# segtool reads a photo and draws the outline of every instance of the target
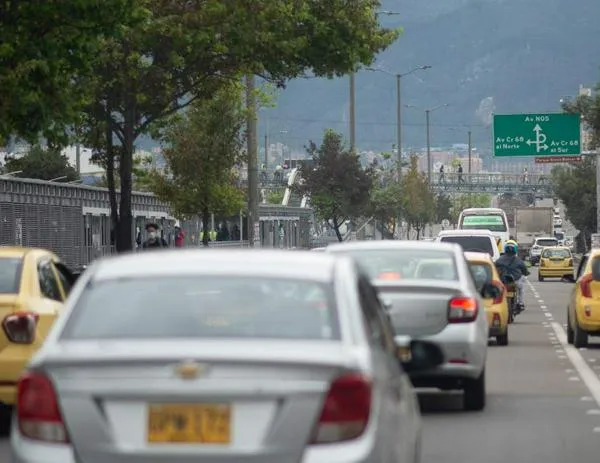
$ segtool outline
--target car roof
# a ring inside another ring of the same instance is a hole
[[[542,236],[540,237],[536,237],[535,240],[543,240],[550,239],[555,240],[559,241],[558,240],[555,236]]]
[[[9,258],[22,258],[26,255],[32,253],[40,255],[49,255],[55,257],[54,253],[48,250],[40,248],[25,247],[17,246],[0,246],[0,257]]]
[[[571,252],[570,248],[566,246],[546,246],[548,247],[544,247],[544,251],[548,249],[563,249],[568,251]]]
[[[444,243],[432,241],[398,240],[373,240],[369,241],[357,241],[332,244],[327,247],[326,253],[333,253],[356,250],[412,250],[458,252],[462,252],[462,248],[458,244],[452,243]]]
[[[302,251],[292,253],[285,250],[219,249],[209,250],[201,249],[152,250],[102,259],[94,265],[93,280],[101,280],[122,278],[179,276],[184,275],[212,275],[237,276],[306,279],[331,283],[337,258],[326,253]]]
[[[482,262],[484,261],[488,263],[493,264],[493,261],[491,257],[488,253],[477,252],[467,251],[468,252],[464,252],[465,259],[468,261],[473,262]]]
[[[468,213],[479,213],[483,212],[494,213],[504,213],[506,212],[502,209],[498,208],[493,208],[489,207],[491,208],[469,208],[463,209],[461,213],[463,214]]]
[[[441,236],[484,236],[484,235],[489,237],[494,238],[494,234],[490,230],[480,229],[459,229],[455,230],[444,230],[439,232],[438,237]]]

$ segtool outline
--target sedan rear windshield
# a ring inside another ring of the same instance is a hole
[[[346,254],[352,256],[365,271],[371,279],[402,280],[434,279],[448,281],[458,281],[458,275],[453,254],[447,251],[409,250],[360,250],[342,251]]]
[[[547,258],[570,258],[571,256],[571,252],[567,249],[545,249],[542,253],[542,257]]]
[[[477,262],[469,262],[468,264],[475,283],[477,288],[480,289],[482,288],[484,284],[492,282],[493,276],[492,269],[489,264]]]
[[[0,258],[0,294],[19,294],[20,286],[22,263],[22,258]]]
[[[490,256],[494,256],[494,246],[490,237],[486,236],[443,236],[439,241],[459,244],[465,252],[483,252],[489,254]]]
[[[558,240],[554,239],[540,239],[536,240],[535,245],[542,247],[546,247],[557,246],[558,244]]]
[[[77,302],[61,336],[64,339],[121,339],[236,338],[336,340],[340,339],[339,325],[334,300],[332,285],[314,281],[258,277],[214,276],[199,275],[158,278],[133,278],[95,282],[88,287]]]

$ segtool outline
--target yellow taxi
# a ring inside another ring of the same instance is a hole
[[[573,265],[573,257],[571,251],[568,247],[560,246],[556,246],[554,247],[547,247],[543,248],[540,257],[538,273],[538,280],[543,282],[545,278],[566,278],[573,281],[574,266]]]
[[[76,277],[59,259],[56,255],[47,250],[21,247],[0,247],[0,317],[2,328],[0,332],[0,433],[7,433],[15,397],[17,381],[22,371],[32,356],[41,346],[60,310],[74,282]]]
[[[571,293],[567,310],[567,338],[568,342],[578,348],[587,347],[589,335],[600,336],[600,249],[593,249],[588,254],[584,255],[578,266],[575,284]]]
[[[491,283],[498,287],[501,291],[495,299],[489,298],[484,299],[484,303],[488,321],[489,331],[489,335],[496,338],[497,345],[502,346],[507,346],[509,341],[508,335],[509,315],[509,311],[506,294],[505,287],[501,280],[495,265],[490,255],[486,253],[472,252],[465,252],[464,254],[469,266],[478,290],[486,283]]]

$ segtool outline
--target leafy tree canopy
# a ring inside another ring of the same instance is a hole
[[[367,211],[369,205],[373,183],[374,173],[371,168],[363,168],[360,162],[359,155],[352,152],[344,145],[341,134],[328,129],[319,148],[312,140],[307,149],[308,154],[313,158],[312,168],[302,169],[303,184],[298,187],[301,193],[306,194],[310,197],[311,204],[320,218],[330,222],[339,240],[343,241],[339,228],[347,220],[358,218]]]
[[[419,172],[418,167],[418,156],[411,156],[409,170],[402,178],[402,184],[403,218],[408,224],[410,228],[414,228],[417,232],[417,239],[425,225],[432,222],[435,217],[435,195],[429,188],[426,176]]]
[[[28,153],[21,156],[15,156],[7,157],[3,169],[5,173],[18,172],[13,175],[23,178],[30,178],[44,180],[49,180],[58,179],[55,181],[66,182],[77,180],[79,177],[76,170],[69,163],[68,158],[56,149],[45,149],[39,146],[33,146]]]
[[[449,219],[452,224],[457,224],[461,211],[468,208],[485,208],[491,206],[491,198],[490,194],[480,193],[474,194],[463,194],[455,196],[452,200],[452,206],[450,210],[450,215]]]
[[[568,113],[577,113],[582,115],[584,127],[590,129],[592,136],[590,149],[594,150],[600,147],[600,83],[596,88],[596,92],[592,96],[582,95],[573,100],[567,100],[562,103],[562,109]]]
[[[90,75],[91,63],[98,55],[101,36],[113,36],[125,22],[132,18],[129,0],[21,0],[0,2],[0,139],[6,139],[13,134],[35,142],[41,133],[52,140],[64,132],[64,128],[74,121],[85,98],[87,86],[81,85],[83,76]]]
[[[112,162],[111,146],[115,138],[121,146],[119,168],[121,187],[121,195],[117,221],[117,250],[132,249],[131,227],[132,148],[138,136],[160,126],[164,119],[197,99],[210,99],[222,86],[244,74],[255,74],[279,85],[308,72],[318,76],[334,77],[349,72],[361,64],[370,64],[378,52],[386,48],[397,36],[399,32],[380,28],[377,15],[379,0],[331,0],[327,2],[270,0],[242,0],[231,2],[208,0],[201,2],[131,0],[134,11],[143,11],[143,20],[123,29],[119,35],[107,38],[95,64],[95,79],[90,83],[96,94],[86,114],[87,133],[90,138],[104,137],[108,163]]]
[[[166,172],[155,170],[150,173],[149,183],[152,190],[157,196],[170,204],[174,213],[181,217],[202,216],[204,230],[209,230],[210,213],[232,214],[240,211],[244,206],[244,193],[233,185],[232,169],[240,157],[243,140],[242,133],[246,119],[246,111],[242,104],[242,86],[238,82],[218,91],[211,100],[199,100],[190,106],[183,117],[176,119],[166,132],[164,140],[166,147],[164,154],[167,164]],[[204,244],[208,245],[208,234],[204,233]]]
[[[583,232],[588,236],[596,230],[596,163],[595,156],[584,156],[583,160],[570,166],[557,166],[552,169],[552,179],[555,193],[565,206],[565,210],[566,218],[579,230]]]

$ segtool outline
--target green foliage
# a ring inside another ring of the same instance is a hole
[[[339,228],[346,220],[359,218],[367,211],[370,204],[371,190],[373,185],[374,173],[371,168],[364,169],[360,162],[359,155],[353,153],[344,145],[341,134],[328,129],[319,148],[312,140],[306,150],[313,160],[312,169],[302,170],[303,184],[297,188],[300,192],[309,196],[312,206],[319,217],[330,222],[339,240],[343,241]]]
[[[453,204],[452,199],[447,196],[442,194],[438,194],[435,199],[435,222],[440,223],[444,220],[452,221],[452,212]]]
[[[569,100],[562,103],[562,108],[565,112],[581,114],[583,118],[583,122],[584,126],[590,129],[592,134],[591,146],[589,148],[590,150],[594,150],[600,147],[600,84],[598,84],[596,88],[596,92],[593,96],[581,95],[573,100]]]
[[[149,183],[152,190],[158,197],[169,203],[174,213],[181,217],[202,216],[204,229],[208,230],[210,213],[229,215],[239,212],[244,206],[244,193],[233,185],[232,169],[239,159],[243,139],[241,133],[245,123],[245,110],[242,104],[243,87],[237,82],[215,93],[211,100],[197,101],[190,106],[183,117],[167,129],[164,140],[167,145],[164,154],[167,164],[166,171],[153,170],[149,175]],[[206,241],[209,234],[205,234]]]
[[[266,202],[269,204],[281,205],[284,197],[284,191],[280,191],[276,190],[274,191],[270,191],[266,196]]]
[[[29,178],[45,180],[61,179],[56,181],[67,182],[77,180],[79,177],[76,170],[69,163],[68,158],[57,149],[45,149],[37,145],[31,148],[29,152],[19,157],[6,157],[5,164],[3,169],[6,173],[22,171],[14,176],[25,178]]]
[[[48,1],[21,0],[0,2],[0,138],[7,138],[11,135],[17,135],[30,141],[37,141],[40,133],[51,141],[65,142],[65,128],[74,122],[82,105],[89,96],[89,86],[83,83],[91,74],[91,63],[99,54],[101,37],[115,35],[123,24],[132,19],[129,0],[62,0]]]
[[[391,232],[393,234],[395,230],[396,221],[401,216],[404,205],[401,186],[398,182],[392,181],[383,186],[380,184],[373,188],[370,203],[370,214],[374,216],[377,220],[384,224],[393,224]]]
[[[597,228],[596,217],[596,161],[595,156],[584,156],[582,161],[569,166],[557,166],[553,168],[551,176],[555,193],[565,206],[566,218],[579,230],[587,234],[595,232]]]
[[[151,192],[151,184],[150,171],[152,163],[152,156],[134,156],[133,179],[133,191],[142,192]],[[102,177],[98,178],[94,184],[94,186],[108,188],[108,180],[106,172]],[[114,178],[114,185],[116,189],[120,189],[120,182],[119,178]]]
[[[278,86],[307,72],[317,76],[335,77],[356,69],[359,64],[370,64],[377,53],[384,49],[398,36],[398,32],[381,28],[377,16],[379,0],[354,0],[350,6],[346,0],[330,0],[326,3],[309,0],[288,1],[278,0],[242,0],[231,2],[208,0],[201,2],[159,2],[147,0],[130,0],[133,12],[139,12],[142,20],[123,27],[118,35],[106,37],[94,67],[96,78],[89,83],[95,93],[84,120],[86,138],[97,140],[96,150],[103,153],[109,172],[118,154],[120,180],[122,192],[117,216],[116,200],[111,208],[113,218],[117,220],[117,250],[126,252],[132,248],[131,227],[132,159],[135,141],[139,135],[168,128],[167,118],[196,100],[208,100],[223,87],[247,74],[259,75]],[[120,146],[115,150],[112,146],[115,139]],[[108,172],[109,186],[113,174]]]
[[[417,231],[417,238],[425,225],[432,222],[435,217],[435,196],[429,188],[426,176],[419,172],[418,167],[418,156],[411,156],[409,171],[402,177],[403,207],[403,212],[402,216],[409,226]]]

